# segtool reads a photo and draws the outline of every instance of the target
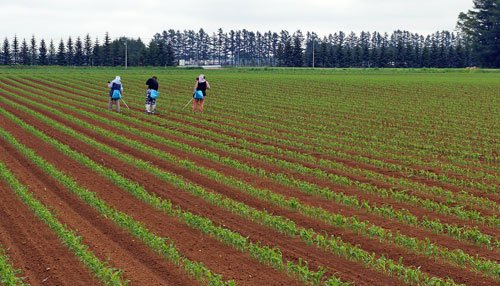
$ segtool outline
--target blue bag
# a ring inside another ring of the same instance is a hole
[[[120,99],[121,99],[121,85],[119,84],[113,83],[111,89],[112,93],[111,94],[111,99],[115,100]]]
[[[112,94],[111,98],[116,100],[117,99],[121,99],[121,91],[119,90],[114,90]]]
[[[157,90],[151,89],[150,92],[150,98],[155,99],[158,97],[159,93]]]
[[[194,92],[193,97],[195,99],[202,99],[204,98],[203,93],[201,90],[198,90]]]

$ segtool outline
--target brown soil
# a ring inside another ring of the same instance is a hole
[[[100,283],[93,277],[91,273],[61,241],[49,227],[36,216],[4,182],[0,180],[0,200],[1,204],[0,211],[0,244],[9,257],[13,267],[22,271],[19,277],[24,277],[26,283],[33,285],[96,285]],[[0,147],[0,160],[5,162],[5,150]]]

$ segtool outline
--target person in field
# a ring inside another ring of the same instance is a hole
[[[206,96],[206,89],[210,89],[210,85],[207,80],[206,82],[205,76],[204,74],[200,74],[196,79],[194,90],[193,98],[194,98],[193,102],[192,107],[193,112],[200,111],[198,112],[203,112],[204,101]]]
[[[120,113],[120,100],[122,96],[123,90],[123,85],[122,85],[120,76],[116,76],[114,80],[110,82],[108,80],[108,86],[110,89],[109,93],[108,110],[112,111],[112,107],[114,103],[116,106],[116,111]]]
[[[156,109],[156,99],[158,95],[158,90],[159,86],[157,76],[153,76],[147,80],[145,84],[146,84],[147,88],[146,93],[146,100],[145,105],[147,115],[148,114],[154,114]]]

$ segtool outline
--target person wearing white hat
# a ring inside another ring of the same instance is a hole
[[[201,74],[196,78],[196,82],[194,88],[193,101],[192,108],[193,112],[200,111],[198,112],[203,112],[203,110],[204,100],[206,96],[206,89],[210,89],[210,85],[207,80],[206,82],[205,75]]]
[[[116,76],[114,80],[110,82],[108,80],[108,87],[110,88],[108,106],[108,110],[112,111],[112,106],[114,102],[116,105],[116,111],[120,113],[120,100],[123,93],[123,85],[122,85],[120,76]]]

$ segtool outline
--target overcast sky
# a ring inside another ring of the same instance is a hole
[[[231,0],[143,0],[139,1],[127,0],[115,1],[101,0],[0,0],[0,40],[7,38],[11,41],[15,34],[20,39],[24,38],[29,39],[34,35],[36,39],[55,40],[80,37],[90,34],[92,39],[98,37],[101,41],[107,31],[112,39],[122,36],[140,38],[148,42],[153,35],[169,29],[198,31],[201,27],[210,34],[221,28],[226,32],[233,30],[267,31],[278,32],[285,30],[292,33],[299,29],[304,33],[308,31],[324,36],[341,30],[347,33],[365,31],[391,32],[397,29],[406,30],[425,35],[440,30],[454,31],[459,12],[465,12],[473,7],[473,0],[249,0],[245,1]]]

